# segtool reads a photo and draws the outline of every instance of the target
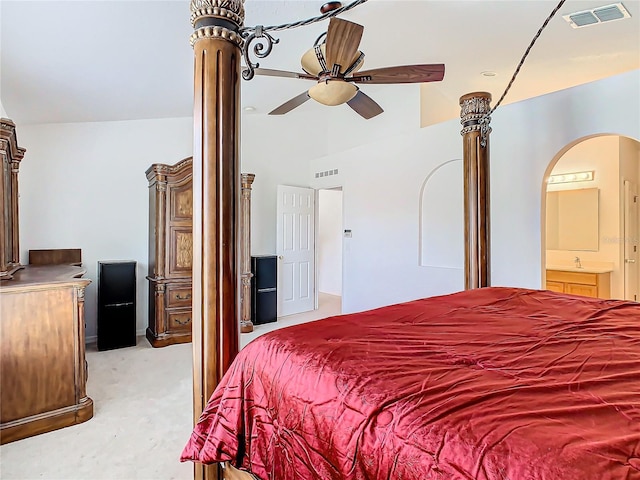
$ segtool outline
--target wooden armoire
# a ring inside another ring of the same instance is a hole
[[[3,118],[0,122],[0,160],[2,164],[0,187],[0,279],[10,279],[15,271],[21,268],[19,258],[18,195],[18,174],[20,163],[25,153],[25,148],[18,147],[15,129],[15,125],[11,120]]]
[[[149,295],[149,324],[145,334],[153,347],[161,347],[178,343],[186,343],[191,341],[192,307],[192,257],[193,251],[192,224],[193,204],[192,181],[192,157],[183,160],[174,165],[154,164],[145,172],[149,183],[149,260],[148,265]]]

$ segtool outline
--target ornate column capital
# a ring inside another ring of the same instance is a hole
[[[248,173],[245,173],[241,174],[241,183],[242,189],[251,189],[252,183],[254,182],[255,178],[255,174]]]
[[[460,117],[463,127],[461,135],[477,130],[481,130],[482,120],[491,110],[490,104],[492,97],[490,93],[486,92],[475,92],[464,95],[460,98],[459,102],[461,109]],[[490,117],[487,117],[486,123],[490,123]]]
[[[195,30],[189,39],[192,46],[200,39],[205,38],[214,38],[225,39],[242,47],[243,40],[239,33],[239,29],[243,26],[245,16],[244,5],[244,0],[191,0],[190,6],[191,14],[191,23]]]

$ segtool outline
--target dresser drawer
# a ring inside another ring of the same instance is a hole
[[[167,312],[168,320],[168,328],[169,332],[186,331],[191,331],[192,314],[191,309],[179,309],[181,310],[169,311]]]
[[[186,286],[167,286],[166,300],[167,308],[182,307],[190,307],[192,303],[192,289],[190,284]]]

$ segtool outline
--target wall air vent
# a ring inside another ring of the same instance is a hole
[[[579,28],[602,23],[632,17],[622,3],[615,3],[617,4],[608,5],[589,10],[572,13],[562,17],[574,28]]]
[[[315,174],[315,178],[321,178],[335,175],[339,174],[338,169],[333,169],[331,170],[330,170],[322,172],[316,172]]]

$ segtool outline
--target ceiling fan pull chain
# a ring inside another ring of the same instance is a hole
[[[316,45],[314,48],[316,56],[320,65],[322,72],[328,72],[328,70],[325,58],[320,45]]]
[[[361,65],[364,60],[365,56],[366,55],[362,52],[361,51],[359,56],[353,64],[345,71],[344,76],[346,77],[348,76]]]

